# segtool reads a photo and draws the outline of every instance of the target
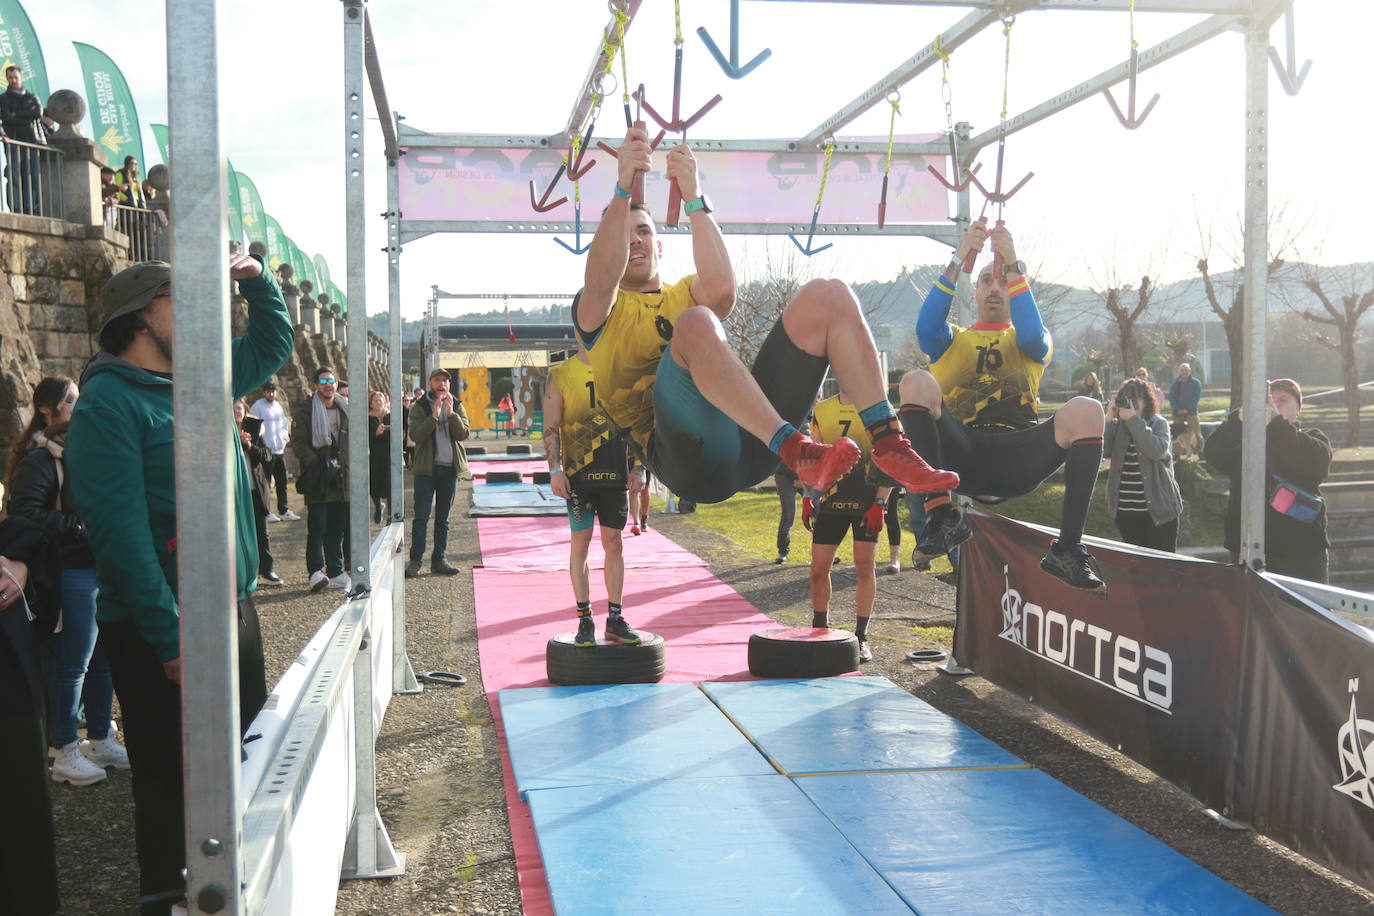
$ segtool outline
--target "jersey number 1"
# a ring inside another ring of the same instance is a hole
[[[586,382],[586,386],[589,396],[589,405],[591,409],[595,409],[597,406],[597,402],[594,390],[594,381],[590,380]]]

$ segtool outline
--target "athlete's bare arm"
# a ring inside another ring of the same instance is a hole
[[[544,423],[543,441],[549,468],[551,472],[551,488],[556,495],[565,499],[569,497],[569,486],[566,474],[562,469],[562,461],[560,429],[563,401],[560,389],[551,375],[546,381],[543,401]]]
[[[722,320],[728,317],[734,306],[736,289],[733,271],[720,229],[713,216],[704,209],[699,209],[690,214],[694,261],[696,275],[691,285],[691,293],[693,301],[710,309]],[[672,149],[667,156],[667,177],[676,180],[684,202],[696,201],[701,195],[697,164],[692,150],[684,143]]]
[[[628,221],[630,199],[616,194],[603,215],[589,250],[582,294],[577,310],[577,324],[584,332],[593,332],[602,326],[609,315],[628,262]],[[617,166],[617,187],[629,191],[637,173],[651,168],[651,152],[644,129],[631,128],[627,133],[618,151]]]

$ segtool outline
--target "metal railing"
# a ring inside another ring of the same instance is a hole
[[[2,205],[7,212],[64,219],[62,178],[63,168],[63,154],[59,149],[42,144],[31,143],[5,138],[3,144],[5,165],[3,173],[5,188]]]
[[[163,212],[144,208],[120,204],[112,207],[114,221],[112,227],[129,238],[129,259],[133,262],[152,260],[167,260],[164,239],[167,221]]]

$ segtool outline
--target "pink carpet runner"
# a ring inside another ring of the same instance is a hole
[[[504,688],[550,686],[545,669],[545,645],[551,637],[575,630],[576,612],[568,575],[569,531],[566,518],[480,518],[477,526],[484,567],[473,570],[479,654],[483,685],[490,700],[500,745],[507,803],[525,916],[553,914],[540,855],[527,806],[517,795],[496,694]],[[639,537],[625,535],[626,569],[624,603],[626,617],[634,627],[662,635],[666,644],[667,682],[748,679],[747,650],[749,635],[775,624],[736,592],[711,574],[702,560],[653,530]],[[607,597],[599,570],[603,561],[598,536],[593,538],[591,592],[598,628],[604,623]]]

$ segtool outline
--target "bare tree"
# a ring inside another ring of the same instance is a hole
[[[1357,447],[1360,442],[1360,410],[1361,404],[1356,349],[1362,338],[1359,322],[1374,304],[1374,274],[1368,264],[1350,266],[1345,274],[1328,281],[1333,290],[1328,291],[1316,265],[1301,263],[1298,268],[1302,286],[1316,298],[1322,308],[1294,306],[1294,312],[1315,326],[1313,337],[1324,346],[1340,355],[1347,413],[1346,447]],[[1333,293],[1339,304],[1333,301]]]
[[[1075,340],[1070,349],[1074,356],[1082,363],[1088,365],[1097,376],[1104,392],[1115,389],[1114,381],[1110,370],[1117,356],[1119,342],[1112,340],[1102,329],[1094,328],[1085,331]]]
[[[1211,252],[1216,242],[1216,233],[1213,226],[1204,226],[1199,215],[1197,219],[1198,251],[1197,266],[1210,309],[1221,319],[1231,357],[1230,410],[1240,406],[1246,372],[1243,330],[1246,302],[1244,280],[1243,238],[1244,234],[1243,219],[1239,223],[1239,231],[1229,240],[1224,253],[1231,264],[1231,279],[1219,289],[1217,280],[1210,271]],[[1286,205],[1282,205],[1270,213],[1269,224],[1267,280],[1272,281],[1286,262],[1285,255],[1291,251],[1295,240],[1304,227],[1297,226]]]
[[[757,274],[748,265],[756,263],[746,255],[739,260],[744,267],[736,285],[736,302],[731,314],[723,322],[728,342],[746,366],[752,366],[761,345],[786,306],[812,277],[812,270],[807,259],[802,258],[797,252],[784,248],[781,255],[773,250],[773,246],[765,244],[763,263]]]
[[[1162,249],[1149,257],[1138,285],[1133,286],[1125,282],[1120,272],[1120,259],[1115,252],[1100,270],[1089,271],[1093,284],[1091,289],[1115,323],[1118,350],[1124,375],[1130,375],[1142,362],[1144,355],[1153,348],[1155,342],[1144,340],[1139,325],[1141,318],[1152,305],[1159,306],[1155,299],[1159,266],[1167,259],[1166,252]]]

